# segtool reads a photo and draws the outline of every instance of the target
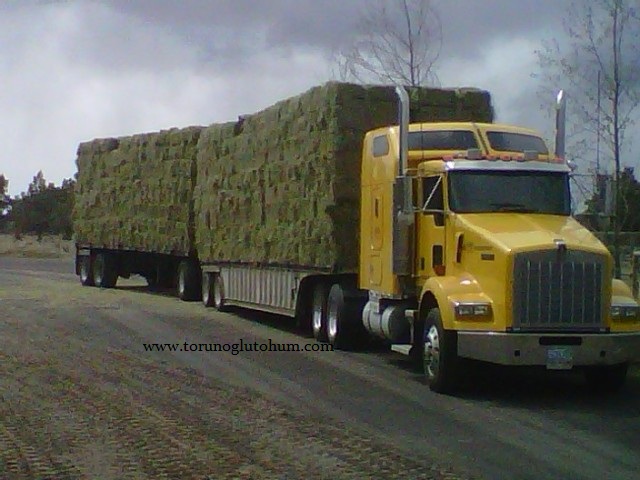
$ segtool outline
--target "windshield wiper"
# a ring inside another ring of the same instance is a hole
[[[496,207],[498,211],[505,212],[533,213],[539,212],[539,210],[530,208],[522,204],[516,203],[510,203],[506,202],[504,203],[491,203],[491,206]]]

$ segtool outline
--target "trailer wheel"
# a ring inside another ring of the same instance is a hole
[[[93,279],[95,286],[102,288],[111,288],[115,287],[118,278],[118,274],[114,256],[112,254],[104,253],[98,253],[93,263]]]
[[[585,376],[587,383],[591,390],[598,393],[615,393],[622,389],[625,383],[628,369],[628,363],[608,366],[598,366],[588,367],[585,371]]]
[[[214,285],[215,281],[212,273],[203,273],[202,278],[202,301],[205,307],[215,307],[215,298]]]
[[[319,342],[327,342],[327,309],[328,287],[324,282],[320,282],[315,285],[313,292],[312,305],[312,330],[314,338]]]
[[[94,286],[93,262],[91,256],[82,256],[79,260],[80,279],[83,286]]]
[[[442,393],[451,393],[457,387],[458,373],[457,338],[455,332],[445,330],[442,324],[440,312],[438,308],[433,308],[428,313],[425,321],[424,334],[424,360],[423,358],[424,369],[430,389],[435,392]]]
[[[212,288],[213,292],[213,305],[219,312],[224,312],[228,310],[225,300],[225,292],[224,283],[222,278],[220,274],[212,275],[213,279],[213,284]]]
[[[188,260],[184,260],[179,263],[177,278],[177,283],[178,297],[184,301],[195,301],[200,300],[201,290],[201,274],[198,266],[194,261]]]

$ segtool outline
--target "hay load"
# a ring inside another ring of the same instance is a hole
[[[366,87],[349,84],[328,83],[233,123],[210,126],[202,132],[198,145],[197,184],[194,196],[196,223],[195,239],[200,260],[204,262],[235,262],[304,267],[338,272],[356,270],[358,258],[360,171],[362,141],[367,131],[382,126],[397,123],[398,100],[393,87]],[[421,88],[411,90],[411,121],[457,120],[492,121],[493,113],[488,92],[473,90],[442,90]]]
[[[202,127],[191,127],[118,138],[100,139],[80,144],[77,154],[78,179],[74,211],[74,229],[78,243],[99,247],[183,255],[194,254],[194,232],[192,203],[196,177],[196,147]]]

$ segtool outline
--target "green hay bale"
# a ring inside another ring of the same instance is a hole
[[[201,259],[208,262],[225,261],[325,268],[337,271],[355,271],[357,267],[360,183],[360,158],[364,133],[372,128],[397,123],[397,98],[393,87],[366,87],[350,84],[328,83],[296,97],[279,102],[263,111],[246,117],[242,121],[207,127],[201,134],[197,154],[198,181],[194,197],[196,245]],[[492,112],[489,97],[484,92],[472,90],[461,92],[454,90],[410,89],[412,121],[433,120],[465,120],[490,121]]]
[[[113,248],[133,249],[185,255],[194,252],[193,229],[188,228],[192,215],[191,205],[196,178],[196,147],[202,127],[188,127],[113,139],[100,139],[80,144],[77,157],[78,175],[75,206],[73,214],[76,238],[80,243]]]

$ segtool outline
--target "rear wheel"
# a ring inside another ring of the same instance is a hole
[[[449,393],[456,389],[458,378],[458,371],[457,340],[455,332],[444,330],[442,323],[439,308],[434,308],[429,311],[425,320],[424,335],[424,354],[423,358],[424,368],[424,372],[427,378],[431,390],[440,393]]]
[[[341,284],[334,284],[330,289],[327,302],[327,336],[328,342],[336,348],[341,349],[350,349],[355,347],[357,343],[363,341],[366,333],[362,325],[362,314],[366,299],[360,297],[352,291],[348,291]]]
[[[325,283],[320,282],[314,286],[312,305],[312,331],[315,339],[320,342],[327,342],[327,309],[328,287]]]
[[[588,367],[585,372],[586,382],[593,391],[601,393],[615,393],[622,389],[625,383],[628,369],[628,363],[623,364],[607,366],[598,366]]]
[[[117,267],[114,255],[106,253],[98,253],[93,263],[93,281],[95,286],[103,288],[112,288],[116,285],[118,277]]]
[[[93,261],[91,256],[83,256],[79,258],[79,262],[80,278],[82,286],[94,286],[93,269]]]
[[[201,275],[199,267],[194,261],[188,260],[184,260],[179,263],[177,278],[177,289],[179,298],[184,301],[195,301],[200,300],[201,290]]]

